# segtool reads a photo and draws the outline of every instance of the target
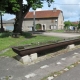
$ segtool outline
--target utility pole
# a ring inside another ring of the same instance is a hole
[[[33,30],[35,33],[35,11],[34,9],[33,16]]]
[[[0,10],[1,22],[1,32],[4,32],[3,24],[2,19],[3,12],[1,11]]]

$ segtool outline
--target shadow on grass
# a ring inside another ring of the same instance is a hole
[[[22,32],[21,36],[24,36],[26,38],[30,38],[37,37],[32,34],[34,33],[29,32]]]
[[[12,34],[10,33],[12,32],[6,31],[2,33],[0,33],[0,38],[3,38],[8,37]]]
[[[14,38],[19,38],[21,36],[25,37],[26,38],[32,38],[37,36],[33,36],[33,34],[29,32],[21,32],[23,33],[18,35],[19,37],[15,37],[11,36],[14,34],[12,32],[6,31],[2,33],[0,33],[0,38],[5,38],[10,36]]]

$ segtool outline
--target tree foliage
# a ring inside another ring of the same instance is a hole
[[[78,29],[80,29],[80,22],[79,20]]]
[[[37,30],[41,29],[41,24],[36,24],[36,28]]]
[[[74,22],[66,21],[64,22],[65,26],[64,27],[68,29],[70,26],[78,27],[76,26],[78,26],[78,22]]]
[[[6,13],[15,14],[17,13],[15,12],[18,12],[21,8],[19,7],[22,7],[23,11],[24,14],[25,10],[27,10],[27,9],[29,5],[31,9],[31,7],[35,10],[37,8],[42,8],[43,6],[43,2],[46,1],[48,2],[48,6],[50,6],[52,2],[55,2],[52,0],[26,0],[27,4],[23,4],[23,0],[0,0],[0,10],[4,11],[5,9]],[[21,3],[21,4],[20,5],[20,3]]]
[[[19,11],[20,7],[17,1],[19,0],[1,0],[0,3],[0,10],[7,12],[5,13],[15,14],[15,12]]]
[[[71,23],[71,26],[73,26],[77,27],[78,25],[78,23]]]
[[[67,27],[71,26],[71,22],[69,21],[65,21],[64,24],[65,25],[64,28],[69,28]]]

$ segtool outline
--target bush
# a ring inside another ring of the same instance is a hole
[[[28,32],[23,32],[22,35],[23,36],[28,38],[32,37],[32,34]]]
[[[0,36],[1,38],[8,37],[11,35],[11,32],[7,32],[7,31],[3,33],[0,33]]]
[[[41,29],[41,24],[36,24],[36,29],[38,29],[36,30]]]
[[[80,23],[79,21],[78,28],[79,30],[80,28]]]

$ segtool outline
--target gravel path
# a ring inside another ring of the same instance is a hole
[[[42,35],[53,36],[61,37],[65,38],[78,37],[80,36],[80,34],[78,33],[59,33],[49,32],[46,32],[42,33]]]

